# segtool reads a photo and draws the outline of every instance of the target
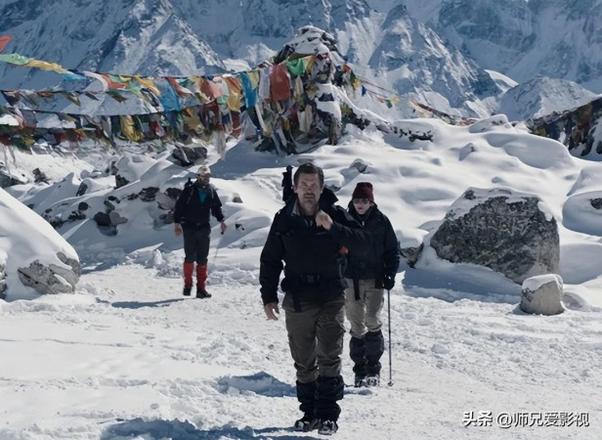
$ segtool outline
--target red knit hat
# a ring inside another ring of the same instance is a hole
[[[372,184],[369,182],[358,182],[354,190],[352,195],[352,199],[368,199],[369,201],[374,203],[373,188]]]

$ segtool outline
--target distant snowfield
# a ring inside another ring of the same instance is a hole
[[[527,316],[517,310],[519,288],[496,273],[466,265],[449,265],[432,258],[415,270],[402,265],[391,300],[394,385],[388,388],[387,352],[384,357],[383,386],[359,391],[350,387],[343,401],[338,439],[448,439],[471,438],[514,439],[599,439],[602,428],[602,264],[602,211],[592,207],[589,194],[600,197],[602,164],[573,158],[560,143],[528,134],[507,124],[505,117],[494,117],[469,127],[452,127],[437,121],[423,119],[394,122],[399,129],[433,133],[433,142],[415,141],[374,131],[351,131],[338,146],[325,146],[305,155],[285,157],[256,152],[246,143],[231,145],[224,162],[211,155],[212,170],[230,228],[222,238],[214,226],[209,260],[211,300],[184,299],[181,294],[180,268],[183,257],[181,240],[174,236],[171,225],[155,228],[137,200],[127,208],[137,219],[120,226],[117,237],[103,236],[89,220],[70,224],[61,231],[80,254],[85,269],[77,293],[26,301],[11,297],[0,308],[0,439],[217,439],[318,438],[316,433],[299,435],[288,428],[299,415],[294,390],[294,372],[282,319],[275,323],[264,320],[258,288],[259,255],[273,214],[281,207],[280,182],[284,167],[310,158],[325,168],[326,184],[335,188],[344,207],[358,181],[373,182],[377,204],[391,219],[402,246],[417,245],[467,187],[507,186],[522,192],[538,194],[559,225],[566,312],[553,317]],[[589,412],[590,427],[499,428],[494,417],[501,412],[555,412]],[[493,411],[493,427],[463,426],[463,412]],[[160,185],[165,166],[159,165],[131,185],[137,192],[147,182]],[[12,188],[10,192],[23,200],[41,194],[26,186]],[[343,365],[346,382],[353,380],[346,339]],[[61,189],[76,188],[77,173],[87,167],[70,164],[75,180]],[[359,157],[369,166],[362,175],[351,164]],[[99,183],[98,198],[109,191]],[[182,184],[187,171],[183,169],[176,183]],[[235,194],[244,202],[233,203]]]

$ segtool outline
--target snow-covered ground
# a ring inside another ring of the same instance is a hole
[[[498,276],[466,265],[402,267],[391,295],[393,386],[388,388],[387,352],[384,359],[384,383],[379,389],[347,389],[337,439],[599,439],[602,432],[602,249],[601,212],[589,202],[602,191],[602,164],[573,158],[560,143],[528,134],[499,116],[468,127],[453,127],[434,120],[395,121],[394,125],[406,131],[433,133],[433,141],[416,141],[371,129],[361,132],[352,129],[339,145],[322,147],[308,154],[286,157],[254,152],[249,144],[230,145],[224,161],[211,152],[209,161],[230,228],[222,238],[214,227],[209,262],[211,300],[184,299],[181,295],[180,267],[183,257],[181,241],[172,234],[172,225],[156,226],[142,217],[118,228],[119,233],[111,238],[98,232],[87,219],[68,225],[70,242],[82,257],[84,269],[76,295],[61,295],[26,301],[9,296],[10,302],[0,301],[0,439],[190,439],[317,438],[315,433],[299,435],[288,428],[298,416],[294,387],[294,370],[288,349],[283,321],[266,322],[257,288],[259,256],[271,218],[280,206],[280,174],[288,164],[295,165],[310,158],[325,169],[327,186],[335,187],[341,204],[346,206],[357,181],[372,181],[378,206],[390,217],[403,247],[418,244],[443,216],[451,204],[470,186],[481,188],[501,186],[539,195],[558,222],[567,312],[553,317],[527,316],[518,310],[517,284],[507,289]],[[501,413],[589,413],[589,427],[499,427],[495,417]],[[495,418],[491,427],[463,426],[464,413],[490,410]],[[451,275],[477,274],[490,280],[477,288],[452,280]],[[25,203],[32,186],[11,187],[10,192]],[[140,175],[155,185],[165,167]],[[353,376],[346,346],[343,375],[349,383]],[[127,209],[140,216],[149,215],[137,199]],[[351,164],[359,157],[369,166],[363,175]],[[74,180],[88,167],[69,163]],[[130,183],[137,191],[147,180]],[[44,172],[44,158],[35,160]],[[236,193],[244,203],[233,202]],[[99,184],[98,194],[108,190]],[[118,194],[127,195],[127,185]]]
[[[0,366],[0,415],[4,421],[0,431],[1,439],[211,439],[298,438],[288,427],[298,415],[294,389],[294,370],[289,354],[283,320],[266,322],[259,299],[255,271],[229,265],[227,255],[218,255],[217,269],[209,279],[213,298],[204,301],[179,297],[180,281],[173,266],[172,277],[137,264],[127,264],[82,276],[81,295],[48,297],[37,301],[4,303],[0,307]],[[514,304],[463,299],[453,302],[412,296],[410,291],[395,287],[391,296],[393,386],[359,391],[349,387],[343,402],[338,439],[461,438],[531,439],[598,439],[600,434],[602,382],[600,313],[572,311],[553,317],[536,317],[520,314]],[[463,426],[464,411],[501,413],[569,411],[590,413],[590,427],[503,428]],[[346,347],[343,373],[348,382],[353,377]],[[317,438],[309,433],[299,438]]]

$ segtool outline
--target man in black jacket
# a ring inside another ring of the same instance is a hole
[[[224,216],[221,207],[222,205],[214,186],[209,183],[211,174],[208,166],[201,166],[198,171],[196,181],[187,183],[176,202],[174,213],[175,231],[176,237],[183,233],[184,237],[185,260],[183,268],[184,278],[184,284],[183,295],[190,296],[193,282],[194,263],[196,262],[197,289],[196,298],[207,298],[212,296],[206,291],[206,281],[208,276],[207,265],[210,242],[210,213],[219,221],[222,235],[227,228],[224,220]]]
[[[276,320],[279,313],[277,291],[284,260],[284,278],[280,286],[285,293],[282,306],[285,311],[286,324],[291,352],[297,373],[297,396],[304,416],[294,424],[296,429],[306,431],[318,428],[321,434],[333,434],[338,429],[337,422],[341,410],[337,403],[343,396],[344,383],[341,374],[341,357],[344,333],[344,290],[346,286],[343,276],[345,257],[343,247],[352,248],[368,240],[368,234],[359,230],[358,226],[343,208],[334,205],[337,199],[332,192],[324,189],[324,179],[322,170],[312,164],[307,163],[300,166],[294,174],[294,191],[296,196],[288,199],[285,207],[276,214],[261,256],[260,273],[261,294],[267,319]]]
[[[374,202],[373,187],[370,182],[361,182],[356,185],[349,206],[349,212],[365,231],[369,231],[372,238],[370,242],[355,247],[349,250],[345,277],[349,279],[348,286],[345,292],[345,308],[347,317],[351,325],[350,356],[354,362],[355,386],[375,386],[379,384],[381,367],[380,359],[384,351],[384,338],[381,330],[382,324],[380,316],[384,300],[384,289],[389,290],[393,288],[400,260],[399,244],[390,221],[378,208]]]

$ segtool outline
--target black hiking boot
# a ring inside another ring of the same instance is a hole
[[[203,288],[197,287],[196,298],[202,298],[200,299],[206,298],[210,298],[212,295],[205,290],[207,289]]]
[[[191,291],[192,287],[184,287],[183,290],[183,295],[185,296],[189,296],[191,295]]]
[[[357,387],[363,387],[367,386],[366,381],[366,376],[362,374],[357,374],[355,375],[354,386]]]
[[[338,429],[338,426],[335,420],[324,420],[320,422],[320,425],[318,429],[318,434],[325,435],[332,435],[336,433]]]
[[[306,415],[300,419],[295,422],[294,427],[295,431],[302,432],[308,432],[318,428],[320,424],[320,420],[311,416]]]
[[[380,378],[379,374],[371,374],[373,375],[368,375],[365,379],[365,383],[367,387],[375,387],[380,385]]]

